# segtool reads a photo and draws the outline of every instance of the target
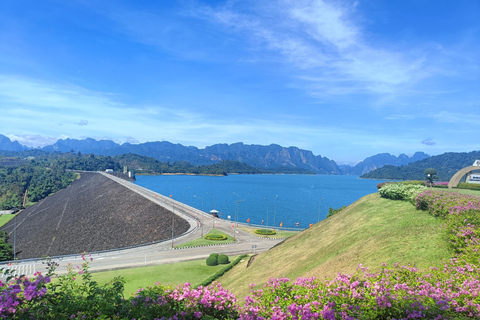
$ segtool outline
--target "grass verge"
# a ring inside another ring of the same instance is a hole
[[[228,238],[225,240],[208,240],[203,238],[199,238],[180,245],[174,247],[178,248],[191,247],[207,245],[218,244],[224,244],[236,242],[237,241],[234,241],[232,236],[225,233],[217,229],[213,229],[206,235],[220,234],[225,236]]]
[[[0,215],[0,227],[4,226],[7,223],[15,217],[15,214],[3,214],[5,215]]]
[[[191,261],[172,264],[125,269],[93,273],[92,278],[100,284],[104,284],[110,281],[115,277],[121,276],[126,282],[124,292],[125,298],[136,293],[138,289],[155,285],[158,281],[164,285],[169,284],[175,286],[189,282],[194,288],[229,265],[207,266],[204,259],[201,260]],[[230,256],[229,259],[233,261],[239,256]]]
[[[455,188],[444,188],[440,189],[435,189],[433,190],[438,190],[452,192],[463,194],[467,194],[476,196],[480,196],[480,190],[463,189]]]

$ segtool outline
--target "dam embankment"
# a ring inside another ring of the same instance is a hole
[[[147,244],[171,239],[173,230],[173,236],[179,236],[191,229],[191,223],[162,206],[133,191],[121,184],[98,173],[90,172],[85,172],[68,187],[52,195],[19,213],[16,218],[12,220],[0,229],[10,234],[9,243],[13,243],[16,237],[17,259],[37,258],[43,256],[55,256],[117,249]],[[16,224],[16,235],[14,231]]]

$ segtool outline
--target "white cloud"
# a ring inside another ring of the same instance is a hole
[[[6,136],[10,138],[10,140],[19,142],[19,143],[28,147],[32,147],[34,148],[38,147],[42,147],[53,144],[59,139],[67,139],[68,137],[69,136],[62,135],[58,137],[46,136],[42,136],[37,134],[33,135],[22,135],[10,134],[6,134]]]
[[[370,44],[364,31],[356,20],[356,7],[359,3],[304,0],[284,0],[268,6],[263,6],[256,2],[248,2],[253,8],[247,13],[241,12],[240,8],[230,5],[219,9],[206,8],[201,12],[212,21],[220,24],[261,41],[256,43],[258,51],[263,46],[283,57],[284,62],[297,67],[301,77],[308,79],[321,88],[327,87],[328,94],[343,94],[347,91],[366,91],[374,93],[390,93],[395,92],[405,86],[410,86],[427,74],[424,68],[424,57],[422,53],[392,51],[386,45]]]

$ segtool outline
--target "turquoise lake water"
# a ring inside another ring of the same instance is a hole
[[[265,225],[278,227],[283,221],[283,227],[294,228],[298,222],[298,228],[302,229],[308,227],[310,223],[315,223],[326,218],[329,207],[336,208],[349,205],[367,194],[378,192],[376,186],[381,180],[360,179],[356,176],[316,175],[232,175],[219,177],[215,176],[159,175],[161,176],[137,176],[136,184],[150,189],[196,208],[209,212],[214,209],[220,212],[223,219],[234,219],[235,208],[237,200],[244,200],[239,203],[238,221],[246,223],[247,218],[253,224]]]

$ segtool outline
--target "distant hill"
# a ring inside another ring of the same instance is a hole
[[[148,142],[139,144],[124,143],[120,144],[110,140],[97,140],[90,138],[80,140],[67,138],[69,139],[59,139],[56,143],[43,147],[40,151],[47,152],[71,152],[110,156],[116,156],[124,154],[136,154],[141,156],[150,157],[166,163],[184,161],[196,166],[217,164],[223,161],[237,161],[248,165],[261,171],[267,171],[277,173],[312,174],[329,174],[362,175],[387,165],[401,166],[430,157],[422,152],[417,152],[411,157],[401,153],[398,157],[387,153],[382,153],[367,158],[354,166],[344,165],[339,165],[334,161],[326,157],[315,155],[310,151],[294,147],[283,147],[277,144],[265,145],[248,145],[241,142],[230,144],[217,144],[200,149],[193,146],[186,146],[165,141]],[[13,142],[5,136],[0,135],[0,150],[19,151],[29,149],[17,142]],[[251,168],[244,170],[248,173]]]
[[[348,168],[343,167],[341,172],[345,174],[358,175],[362,175],[387,165],[400,166],[406,165],[413,162],[425,159],[429,157],[429,155],[423,152],[417,152],[412,156],[410,157],[405,154],[401,154],[397,157],[388,153],[383,153],[372,156],[367,158],[359,163],[353,167]]]
[[[262,170],[278,170],[285,167],[289,172],[296,168],[302,169],[298,172],[311,172],[325,174],[340,174],[340,170],[334,161],[322,156],[315,156],[311,151],[300,149],[296,147],[284,147],[274,144],[268,146],[258,145],[249,145],[241,143],[227,144],[217,144],[201,149],[194,147],[171,143],[166,141],[135,144],[125,143],[121,145],[109,140],[98,141],[89,138],[84,140],[68,139],[58,140],[55,144],[42,148],[47,151],[71,152],[69,151],[113,156],[131,153],[154,158],[163,162],[187,161],[195,165],[205,165],[214,164],[225,160],[238,161]]]
[[[474,161],[480,159],[480,151],[474,151],[467,153],[445,153],[441,155],[434,156],[402,166],[394,166],[388,165],[361,176],[361,178],[382,179],[415,180],[423,180],[425,177],[424,173],[426,168],[435,168],[438,173],[439,181],[449,181],[454,174],[459,170],[465,167],[472,165]]]
[[[11,151],[22,151],[28,149],[28,148],[15,141],[12,142],[9,138],[5,136],[0,134],[0,150]]]

